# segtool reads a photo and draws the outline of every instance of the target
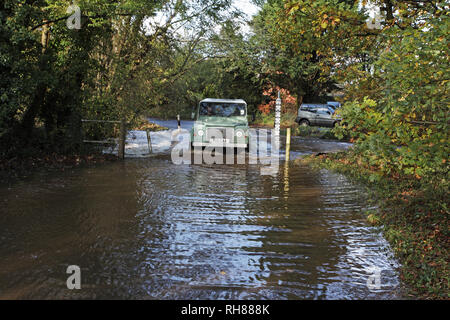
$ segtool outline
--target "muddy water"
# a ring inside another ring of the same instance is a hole
[[[40,174],[29,180],[0,187],[0,299],[21,298],[45,298],[206,299],[389,299],[402,297],[397,272],[397,265],[386,242],[378,231],[367,224],[363,212],[369,208],[364,191],[351,183],[344,177],[324,170],[315,172],[306,167],[282,164],[278,175],[261,177],[259,165],[173,165],[168,154],[145,159],[135,159],[56,174]],[[344,147],[332,142],[316,151],[318,142],[297,138],[292,153],[304,153]],[[66,287],[68,265],[81,266],[82,290],[70,291]],[[368,281],[377,269],[380,273],[379,282]]]

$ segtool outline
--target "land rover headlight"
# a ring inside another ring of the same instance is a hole
[[[197,131],[198,136],[200,136],[200,137],[204,135],[204,131],[201,129]]]
[[[241,138],[243,136],[243,132],[240,130],[239,129],[236,133],[236,137]]]

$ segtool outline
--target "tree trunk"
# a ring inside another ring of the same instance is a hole
[[[23,117],[22,121],[22,125],[23,133],[26,139],[30,138],[32,134],[34,127],[35,119],[39,112],[41,107],[44,102],[45,93],[47,87],[41,83],[36,89],[35,95],[33,100],[31,104],[26,111]]]
[[[25,140],[31,137],[34,126],[35,120],[44,102],[45,94],[47,90],[47,85],[41,83],[37,86],[33,100],[31,104],[25,112],[22,121],[23,134],[25,135]],[[42,54],[40,58],[39,68],[41,72],[46,68],[46,62],[44,56],[46,52],[49,40],[49,35],[50,33],[48,24],[44,24],[42,28],[41,40],[42,50]],[[47,22],[46,20],[43,22]]]

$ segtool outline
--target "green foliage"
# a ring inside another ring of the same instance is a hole
[[[338,112],[342,119],[341,125],[332,130],[339,139],[347,135],[354,144],[352,151],[345,155],[330,156],[325,161],[325,165],[365,181],[372,186],[379,186],[379,197],[386,199],[384,208],[387,212],[380,219],[386,226],[386,237],[393,245],[404,266],[404,280],[413,286],[416,293],[448,298],[448,264],[443,256],[448,256],[448,246],[445,238],[448,234],[449,153],[449,78],[450,71],[448,47],[450,25],[448,1],[375,1],[382,13],[381,30],[368,29],[365,22],[367,14],[351,2],[319,0],[314,2],[297,0],[286,1],[278,16],[279,31],[273,30],[279,39],[302,54],[308,52],[304,48],[317,50],[321,54],[317,65],[329,66],[330,73],[326,74],[326,68],[320,69],[323,76],[332,78],[340,84],[344,105]],[[375,216],[371,216],[370,221],[375,222]]]
[[[5,0],[0,7],[0,69],[2,76],[0,80],[0,157],[10,157],[20,154],[24,149],[47,151],[70,152],[80,148],[81,136],[81,119],[117,120],[123,118],[134,124],[144,112],[163,103],[168,91],[185,72],[204,59],[199,49],[214,33],[211,26],[229,19],[232,14],[226,10],[230,5],[230,0],[213,0],[184,2],[176,0],[154,1],[133,0],[121,1],[78,1],[82,15],[80,30],[70,30],[66,24],[68,2],[60,0],[20,1]],[[85,130],[91,137],[100,135],[111,136],[115,130],[106,126]],[[161,23],[155,18],[156,14],[164,18]],[[178,34],[181,27],[184,31],[183,38]]]
[[[379,78],[378,85],[377,102],[367,96],[361,101],[351,101],[343,106],[338,112],[342,116],[344,125],[335,129],[336,134],[341,137],[346,133],[357,142],[356,149],[365,156],[368,162],[386,174],[393,175],[397,174],[414,176],[429,183],[441,184],[448,180],[449,128],[449,103],[448,99],[450,66],[447,51],[449,17],[439,17],[431,20],[423,27],[427,30],[408,28],[400,32],[385,31],[387,39],[396,38],[387,50],[382,53],[375,64],[377,68],[373,76]]]
[[[449,153],[449,34],[450,26],[448,1],[373,0],[382,12],[381,29],[368,29],[366,9],[358,5],[368,1],[338,0],[257,0],[262,9],[251,22],[252,33],[245,36],[234,21],[240,14],[230,9],[231,0],[153,0],[82,0],[76,1],[82,10],[82,29],[70,30],[66,25],[68,0],[4,1],[0,6],[0,157],[14,157],[37,151],[69,153],[81,149],[81,119],[117,120],[123,118],[136,125],[144,114],[173,118],[178,113],[188,119],[192,107],[205,97],[245,98],[252,114],[260,104],[269,104],[271,97],[262,95],[270,89],[281,87],[297,98],[297,102],[325,102],[328,94],[339,91],[344,106],[338,112],[343,119],[340,126],[324,134],[328,137],[348,138],[356,144],[343,169],[356,162],[369,183],[380,184],[387,179],[399,180],[402,187],[417,191],[422,202],[410,200],[405,222],[396,216],[395,225],[403,224],[404,234],[393,231],[387,233],[407,265],[416,263],[424,273],[412,272],[406,276],[433,290],[440,290],[432,266],[433,261],[418,257],[414,251],[421,241],[430,241],[425,234],[415,237],[411,223],[425,222],[431,235],[431,222],[441,224],[448,213]],[[83,127],[86,136],[101,139],[118,133],[113,125]],[[257,114],[256,124],[273,126],[273,114]],[[282,118],[282,126],[292,126],[295,115],[287,113]],[[299,128],[297,134],[314,136],[316,129]]]
[[[262,44],[267,48],[264,60],[269,78],[297,95],[298,102],[323,102],[322,96],[336,88],[336,78],[332,75],[338,75],[350,59],[355,60],[365,48],[368,42],[361,42],[359,33],[366,35],[364,16],[358,13],[357,6],[354,6],[353,1],[339,1],[327,0],[305,1],[301,0],[287,1],[272,0],[267,1],[254,23],[257,37]]]

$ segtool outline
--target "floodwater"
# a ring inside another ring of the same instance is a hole
[[[370,208],[365,191],[347,180],[344,176],[323,170],[314,171],[304,166],[281,163],[278,173],[271,176],[261,175],[260,165],[174,165],[168,152],[153,157],[136,159],[55,173],[40,173],[27,180],[0,186],[0,299],[117,299],[396,299],[403,298],[397,271],[398,266],[387,243],[378,229],[367,225],[364,212]],[[292,148],[294,155],[345,148],[343,144],[294,137]],[[81,269],[81,290],[68,290],[66,285],[68,265],[78,265]]]

